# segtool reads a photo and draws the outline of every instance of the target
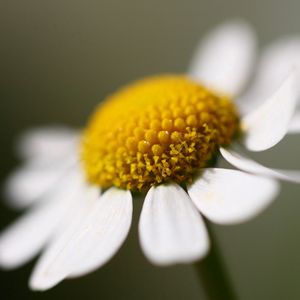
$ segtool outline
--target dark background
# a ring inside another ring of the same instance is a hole
[[[18,162],[13,152],[14,138],[26,128],[42,125],[62,123],[78,127],[83,126],[94,106],[107,94],[122,84],[142,76],[164,72],[185,72],[195,46],[206,30],[223,21],[238,16],[246,19],[255,26],[262,46],[279,36],[291,33],[300,33],[300,1],[275,1],[271,0],[251,1],[142,0],[32,1],[0,0],[0,119],[1,155],[0,182],[4,180],[6,175]],[[228,270],[240,299],[246,300],[273,299],[300,299],[300,242],[299,237],[300,229],[300,187],[284,183],[281,195],[269,209],[251,222],[234,226],[214,226]],[[135,223],[125,244],[113,260],[100,270],[83,278],[64,282],[48,292],[36,293],[28,291],[27,282],[33,263],[15,271],[0,273],[0,299],[111,299],[205,299],[196,277],[192,266],[158,268],[149,264],[143,256],[138,245],[136,223],[142,202],[138,198],[135,202]],[[299,137],[287,137],[284,143],[267,154],[256,156],[268,164],[278,167],[300,169],[299,154],[300,146]],[[1,229],[18,215],[1,204]]]

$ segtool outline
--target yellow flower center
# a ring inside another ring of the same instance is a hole
[[[228,98],[217,95],[195,82],[183,76],[166,76],[148,78],[134,83],[125,87],[109,97],[100,105],[90,121],[84,133],[82,144],[82,160],[88,181],[103,187],[115,186],[126,189],[135,190],[147,190],[153,185],[170,181],[180,183],[190,180],[197,170],[207,165],[214,156],[219,145],[228,145],[231,141],[238,128],[239,121],[235,106]]]

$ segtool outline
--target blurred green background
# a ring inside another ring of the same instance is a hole
[[[141,0],[33,1],[0,0],[0,28],[1,44],[0,48],[1,74],[0,86],[1,156],[0,181],[4,181],[5,177],[18,162],[13,152],[14,138],[26,128],[42,125],[62,123],[78,127],[83,126],[94,106],[107,94],[122,84],[142,76],[164,72],[185,72],[195,46],[203,34],[214,25],[233,17],[243,17],[255,26],[262,46],[279,36],[291,33],[300,33],[300,2],[296,0],[277,1],[267,0],[253,1]],[[239,299],[248,300],[257,299],[300,299],[300,217],[300,187],[290,184],[283,184],[282,192],[276,202],[265,212],[251,222],[235,226],[214,226],[229,273],[234,283]],[[136,224],[142,202],[139,198],[135,203],[135,221],[129,237],[119,253],[105,267],[85,277],[64,282],[46,293],[33,293],[28,290],[27,281],[33,263],[15,271],[0,273],[0,299],[111,299],[205,299],[196,277],[192,266],[183,266],[160,268],[150,265],[143,256],[139,248]],[[268,164],[278,167],[300,169],[299,153],[300,147],[299,136],[292,136],[267,154],[255,156]],[[1,229],[10,223],[18,214],[1,205]]]

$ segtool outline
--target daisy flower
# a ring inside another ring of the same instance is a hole
[[[30,287],[35,290],[47,290],[64,279],[81,276],[95,270],[109,261],[122,245],[129,231],[132,217],[132,192],[144,193],[145,197],[139,224],[139,235],[141,247],[145,255],[153,264],[162,265],[193,262],[205,256],[209,251],[210,243],[204,219],[220,224],[233,224],[245,221],[257,215],[273,201],[279,192],[279,180],[300,183],[300,172],[268,168],[246,157],[242,151],[243,147],[251,151],[264,151],[276,145],[288,132],[300,132],[300,117],[297,111],[297,101],[300,92],[298,71],[300,43],[296,38],[281,40],[267,48],[255,72],[257,79],[246,93],[241,94],[253,70],[255,49],[255,36],[250,27],[242,22],[230,22],[216,28],[206,36],[197,51],[187,74],[177,75],[163,75],[147,78],[128,85],[106,98],[97,108],[85,128],[80,132],[66,128],[42,128],[27,132],[22,138],[18,146],[19,155],[24,159],[24,165],[11,175],[6,186],[11,205],[21,208],[30,207],[28,212],[2,233],[0,240],[0,264],[3,268],[12,269],[25,263],[43,250],[30,278]],[[221,156],[234,167],[230,169],[219,168],[216,163]]]

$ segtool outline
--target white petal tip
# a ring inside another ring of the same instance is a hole
[[[0,268],[6,270],[11,270],[15,269],[19,267],[27,262],[27,258],[22,256],[23,253],[21,253],[15,248],[16,244],[9,240],[8,236],[4,234],[2,238],[0,240]]]
[[[52,287],[64,279],[82,276],[95,270],[103,265],[111,259],[119,249],[123,243],[129,231],[132,217],[132,199],[130,191],[124,191],[114,188],[110,188],[100,197],[93,193],[89,202],[86,202],[87,206],[80,205],[80,214],[69,224],[69,228],[55,239],[50,244],[39,260],[31,277],[30,284],[31,288],[37,290],[45,290]]]
[[[183,263],[191,263],[205,256],[209,248],[209,240],[205,225],[202,219],[186,193],[181,187],[175,184],[161,185],[156,187],[152,187],[147,194],[143,207],[140,219],[139,230],[140,243],[145,255],[151,263],[161,266],[165,266]]]
[[[200,212],[213,222],[220,224],[236,224],[248,221],[259,214],[272,202],[279,191],[279,186],[277,181],[270,179],[245,173],[240,171],[227,169],[206,169],[200,178],[196,179],[192,185],[188,187],[188,192],[193,201],[198,208]]]
[[[190,252],[181,253],[183,254],[179,256],[177,252],[174,255],[170,252],[163,255],[160,254],[159,256],[155,257],[151,254],[144,253],[149,261],[154,265],[162,267],[167,267],[172,265],[183,264],[188,264],[193,263],[204,258],[208,253],[209,251],[209,242],[204,245],[206,246],[193,250],[192,248]]]
[[[300,91],[299,86],[299,69],[294,69],[276,92],[261,106],[253,112],[245,116],[242,121],[242,128],[245,134],[243,142],[248,149],[252,151],[264,151],[276,145],[285,135],[288,131],[292,117],[293,117]]]
[[[189,73],[191,77],[202,82],[209,87],[221,93],[232,95],[236,95],[242,90],[251,70],[252,63],[254,56],[256,45],[256,38],[253,30],[245,21],[239,20],[234,20],[221,24],[208,33],[198,47],[192,61]]]
[[[64,278],[65,277],[58,278],[60,279],[55,278],[55,280],[52,279],[46,275],[44,277],[40,276],[39,278],[30,278],[29,283],[29,288],[34,291],[44,291],[48,290],[52,288],[62,281]]]
[[[4,270],[12,270],[18,267],[20,265],[14,259],[14,258],[9,255],[9,252],[3,251],[0,245],[0,268]]]

